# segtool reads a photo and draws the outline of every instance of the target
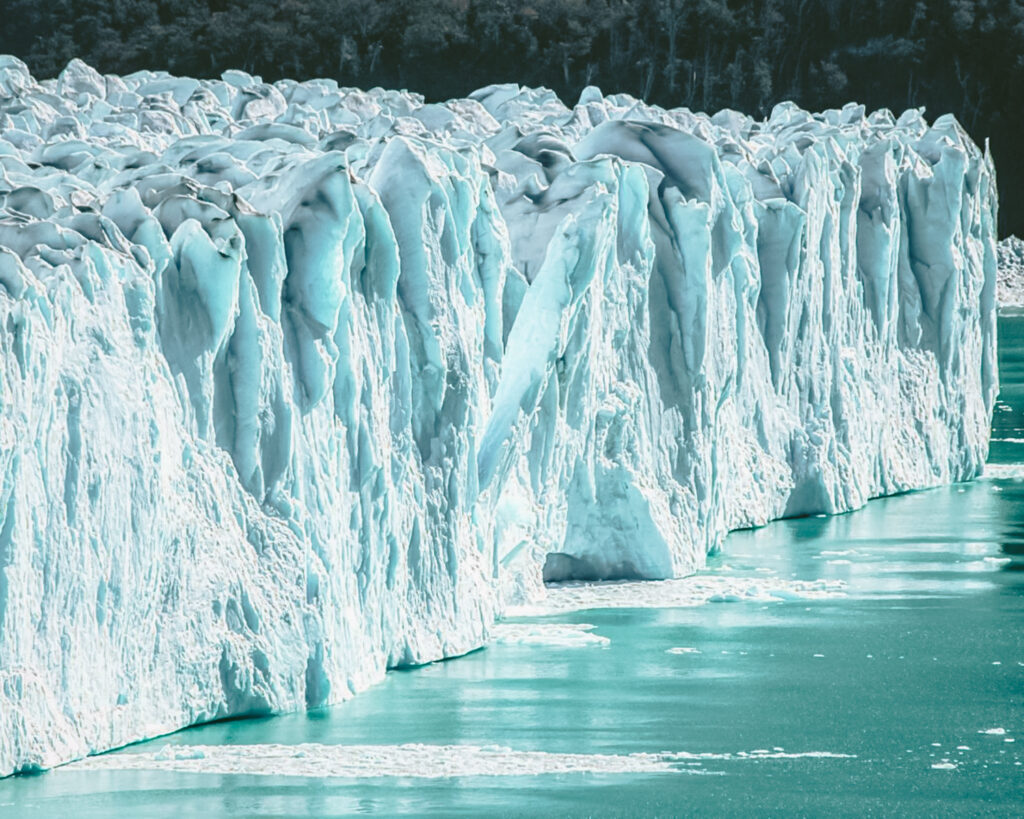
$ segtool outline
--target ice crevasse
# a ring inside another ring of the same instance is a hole
[[[871,497],[975,477],[983,469],[995,392],[995,173],[953,117],[846,108],[811,114],[782,103],[763,121],[725,110],[711,117],[588,89],[571,109],[549,91],[502,84],[438,105],[406,92],[341,88],[333,81],[267,83],[238,71],[205,81],[148,72],[106,77],[75,60],[55,80],[35,80],[19,60],[0,57],[0,774],[37,769],[205,720],[316,706],[345,698],[396,668],[475,649],[506,604],[544,594],[543,579],[671,578],[696,570],[729,530],[784,516],[850,510]]]

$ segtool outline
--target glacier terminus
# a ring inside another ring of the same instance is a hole
[[[729,531],[787,516],[845,512],[879,496],[976,477],[983,470],[996,391],[996,178],[992,163],[952,117],[846,108],[811,114],[787,102],[760,121],[730,110],[707,116],[588,88],[571,108],[547,90],[500,84],[438,105],[410,92],[346,89],[329,80],[272,83],[235,70],[209,81],[149,72],[107,77],[75,60],[55,80],[35,80],[18,59],[0,56],[0,775],[37,770],[206,720],[307,708],[341,700],[380,679],[385,672],[477,649],[507,606],[544,596],[544,580],[665,579],[696,571]]]

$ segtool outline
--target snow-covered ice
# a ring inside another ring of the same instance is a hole
[[[729,530],[787,515],[847,511],[874,496],[974,477],[983,469],[995,390],[995,171],[953,118],[866,111],[857,105],[813,115],[783,103],[763,122],[727,110],[711,117],[587,89],[571,108],[549,91],[497,85],[440,105],[401,91],[341,89],[332,81],[265,83],[240,71],[205,81],[148,72],[106,77],[76,60],[55,80],[36,81],[16,58],[0,58],[0,775],[54,764],[205,720],[322,705],[348,697],[392,668],[456,655],[483,644],[497,613],[544,597],[543,580],[676,578],[696,570]],[[724,598],[786,594],[781,588],[729,590]]]

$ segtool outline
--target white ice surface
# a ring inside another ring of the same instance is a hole
[[[240,71],[204,81],[148,72],[106,77],[76,60],[55,80],[34,80],[18,59],[0,56],[0,773],[45,767],[204,720],[317,706],[346,698],[393,668],[456,655],[484,644],[497,613],[539,597],[547,579],[677,578],[698,569],[728,531],[788,514],[844,512],[877,495],[971,478],[983,468],[995,390],[995,171],[954,120],[847,107],[814,115],[783,103],[765,120],[667,110],[589,88],[572,108],[545,90],[502,85],[434,106],[407,92],[339,88],[331,81],[265,83]],[[563,609],[585,594],[675,602],[692,594],[673,586],[551,593]],[[703,599],[758,599],[832,591],[766,585],[708,590]]]

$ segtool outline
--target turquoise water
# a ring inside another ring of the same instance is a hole
[[[724,588],[764,586],[765,594],[746,600],[721,592],[716,603],[677,608],[608,608],[513,621],[542,643],[498,642],[465,658],[389,675],[385,682],[342,706],[307,714],[207,725],[99,758],[106,765],[128,756],[147,760],[142,770],[91,769],[69,766],[44,775],[0,781],[0,816],[324,816],[357,812],[486,815],[679,815],[684,814],[1011,815],[1024,813],[1024,480],[1004,477],[880,500],[851,515],[785,521],[733,535],[701,580]],[[338,745],[376,745],[363,776],[284,776],[281,765],[240,756],[236,774],[172,771],[174,755],[195,756],[194,746],[264,746],[269,743],[310,746],[297,762],[314,765]],[[995,414],[992,464],[1024,465],[1024,316],[1000,318],[1002,394]],[[524,775],[532,750],[569,754],[577,772]],[[608,755],[672,753],[656,762],[627,756],[625,766],[661,765],[657,770],[611,773],[598,771]],[[433,749],[410,761],[403,743],[510,748],[494,754]],[[420,777],[436,760],[447,761],[456,777]],[[488,776],[470,770],[478,758],[491,760]],[[592,629],[545,630],[545,626],[588,624]],[[798,581],[829,581],[808,591]]]

